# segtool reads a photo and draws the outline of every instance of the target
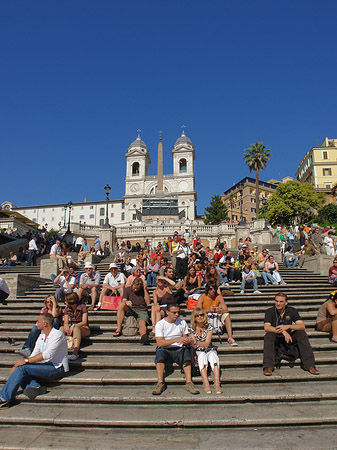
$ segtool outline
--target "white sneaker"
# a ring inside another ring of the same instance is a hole
[[[241,289],[240,294],[244,294],[245,292],[246,291],[242,290]]]
[[[252,293],[254,294],[261,294],[262,292],[258,290],[257,290]]]
[[[74,361],[78,359],[79,357],[78,353],[76,356],[76,354],[72,354],[69,359],[70,361]]]

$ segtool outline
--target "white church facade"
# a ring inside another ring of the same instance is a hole
[[[173,164],[173,174],[163,174],[162,153],[162,147],[161,138],[158,147],[158,175],[149,175],[149,168],[151,161],[149,149],[139,135],[130,145],[126,154],[126,165],[125,194],[122,199],[109,201],[108,216],[110,225],[117,227],[133,224],[138,225],[156,222],[174,223],[178,221],[186,220],[193,221],[196,217],[196,199],[194,169],[195,151],[191,140],[182,132],[181,136],[177,139],[172,150]],[[106,213],[106,201],[72,203],[70,210],[67,204],[40,205],[19,207],[8,201],[4,201],[1,205],[3,209],[16,211],[20,213],[41,226],[47,224],[49,229],[59,229],[67,225],[70,213],[70,222],[88,227],[99,227],[104,225]]]

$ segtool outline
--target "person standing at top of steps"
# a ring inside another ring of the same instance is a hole
[[[167,316],[158,322],[155,327],[155,333],[157,346],[155,359],[158,381],[152,392],[153,395],[159,395],[165,390],[164,375],[166,364],[176,363],[181,365],[185,375],[186,381],[185,389],[192,394],[199,394],[199,392],[193,384],[191,376],[191,355],[187,346],[193,345],[194,339],[189,336],[189,332],[187,324],[185,320],[179,318],[180,307],[175,303],[167,305]]]
[[[274,369],[275,363],[276,349],[282,347],[285,351],[289,350],[292,355],[291,346],[296,346],[298,350],[301,360],[302,368],[310,373],[314,375],[319,375],[319,371],[315,368],[315,361],[313,351],[306,333],[304,323],[296,309],[288,305],[287,296],[285,293],[278,293],[275,297],[275,305],[265,311],[264,329],[266,333],[264,339],[263,364],[263,372],[265,376],[271,376]]]
[[[40,385],[36,380],[54,380],[63,377],[65,373],[69,371],[67,342],[63,333],[59,330],[53,328],[54,317],[48,313],[42,313],[37,322],[37,326],[41,333],[37,341],[32,354],[28,358],[22,359],[18,359],[11,370],[11,374],[6,383],[0,391],[0,407],[10,406],[15,397],[17,391],[20,386],[23,388],[23,393],[28,397],[33,400],[36,396],[46,392],[46,388]]]

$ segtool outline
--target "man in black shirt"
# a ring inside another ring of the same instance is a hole
[[[275,351],[278,344],[288,345],[292,344],[297,345],[303,369],[314,375],[318,375],[319,371],[316,369],[314,355],[307,335],[305,331],[305,325],[299,314],[295,308],[288,306],[287,297],[285,293],[278,293],[275,297],[275,306],[269,309],[265,312],[264,329],[266,333],[264,340],[263,369],[264,375],[268,376],[272,375],[275,363]]]

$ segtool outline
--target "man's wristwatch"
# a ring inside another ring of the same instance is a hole
[[[25,358],[25,362],[26,364],[29,363],[29,359],[27,358]]]

